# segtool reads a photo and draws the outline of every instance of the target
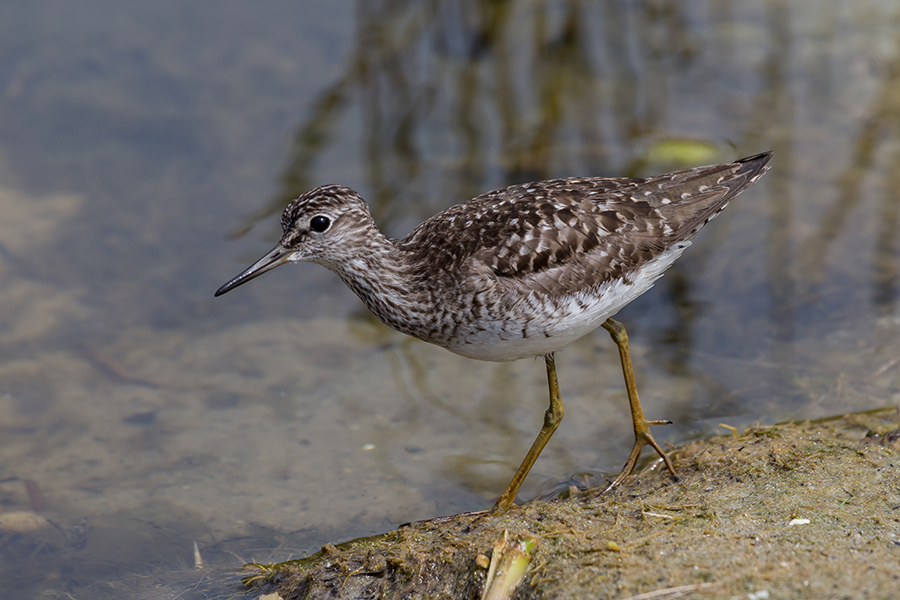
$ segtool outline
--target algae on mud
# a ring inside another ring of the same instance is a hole
[[[414,523],[383,535],[328,546],[310,558],[271,565],[247,565],[257,571],[244,582],[265,592],[276,591],[284,600],[327,598],[480,598],[487,571],[477,557],[488,553],[505,530],[514,536],[526,531],[540,538],[525,580],[513,598],[624,598],[655,591],[655,598],[691,593],[705,597],[888,597],[900,584],[900,410],[892,408],[816,421],[750,428],[746,432],[688,444],[672,452],[681,480],[675,484],[666,473],[645,472],[606,494],[592,488],[561,500],[531,502],[499,514],[487,513],[467,514]]]

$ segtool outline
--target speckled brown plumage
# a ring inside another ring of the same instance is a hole
[[[488,266],[499,276],[524,276],[563,266],[589,254],[603,253],[606,257],[589,273],[590,279],[572,283],[592,285],[624,275],[638,268],[675,242],[689,239],[733,198],[765,172],[766,154],[733,163],[690,169],[644,179],[622,178],[569,178],[522,184],[484,194],[468,202],[451,207],[421,224],[399,243],[419,260],[437,266],[444,273],[457,273],[467,259],[472,258]]]
[[[471,358],[502,361],[544,354],[550,360],[554,352],[604,324],[611,316],[650,287],[690,244],[694,235],[726,206],[729,201],[768,171],[769,152],[728,163],[689,169],[647,178],[567,178],[517,185],[485,194],[434,215],[401,240],[387,239],[377,228],[365,202],[354,190],[338,185],[321,186],[302,195],[288,206],[282,216],[283,235],[279,245],[254,265],[219,289],[217,296],[285,262],[307,261],[322,264],[336,273],[381,320],[397,330]],[[637,434],[652,439],[643,416],[635,413],[636,393],[631,405]],[[627,357],[627,340],[623,329],[616,342],[625,345],[623,367]]]

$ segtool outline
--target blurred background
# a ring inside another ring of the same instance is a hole
[[[775,150],[771,172],[730,206],[654,288],[619,314],[631,337],[637,381],[648,418],[669,418],[676,425],[654,429],[657,439],[674,444],[750,425],[900,405],[900,314],[898,310],[900,147],[900,6],[887,0],[788,0],[450,1],[212,2],[82,0],[78,3],[11,0],[0,5],[0,594],[5,598],[204,598],[236,594],[236,570],[245,560],[274,561],[310,554],[324,544],[389,530],[409,521],[489,507],[504,488],[541,424],[548,394],[541,360],[496,364],[468,360],[396,333],[377,322],[333,274],[315,265],[285,266],[216,300],[212,292],[271,248],[280,236],[278,214],[291,199],[315,185],[340,182],[361,192],[385,233],[399,238],[440,209],[507,184],[565,176],[642,176]],[[567,416],[521,490],[520,500],[552,495],[570,485],[599,484],[625,462],[632,435],[616,348],[602,329],[559,353],[557,361]],[[194,541],[206,567],[194,570]]]

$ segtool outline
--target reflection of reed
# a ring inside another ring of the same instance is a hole
[[[802,246],[799,258],[800,266],[809,286],[813,287],[825,280],[826,260],[831,246],[840,238],[840,234],[851,229],[847,221],[865,197],[861,190],[862,183],[877,167],[878,148],[885,143],[884,133],[895,130],[900,107],[900,52],[886,67],[886,74],[881,83],[880,94],[875,98],[855,140],[849,164],[837,178],[838,197],[822,217],[815,232]],[[872,262],[871,299],[877,310],[892,311],[897,300],[898,258],[897,245],[898,221],[898,191],[900,184],[900,152],[895,152],[887,169],[888,173],[884,188],[878,221],[879,225]]]
[[[774,133],[772,146],[778,157],[778,169],[769,183],[772,187],[769,196],[769,217],[767,271],[771,297],[769,315],[770,323],[778,340],[786,342],[792,340],[794,333],[794,319],[791,307],[795,287],[791,272],[791,233],[793,226],[793,200],[791,196],[791,177],[794,171],[793,160],[794,134],[793,117],[796,111],[785,57],[790,55],[792,43],[788,5],[787,0],[772,0],[767,3],[769,40],[767,56],[764,65],[764,77],[767,84],[765,110],[768,118],[780,124]],[[775,352],[785,352],[785,369],[789,368],[790,349],[780,344]],[[790,375],[784,372],[785,384]]]
[[[357,4],[357,44],[334,83],[319,95],[295,137],[291,157],[269,211],[273,213],[314,184],[310,175],[317,160],[329,147],[342,122],[348,122],[359,109],[367,197],[378,220],[389,228],[398,215],[411,213],[420,218],[486,190],[521,181],[576,174],[603,174],[610,155],[606,147],[655,131],[666,115],[669,80],[663,64],[675,62],[685,67],[697,53],[697,43],[688,33],[681,3],[653,3],[645,7],[568,0],[564,2],[515,3],[508,0],[457,3],[435,0],[424,2],[377,0]]]
[[[893,313],[896,308],[897,300],[898,268],[898,194],[896,190],[900,190],[900,150],[896,150],[892,156],[887,170],[888,174],[886,184],[882,193],[880,226],[877,238],[873,260],[872,288],[872,302],[877,310],[887,313]]]

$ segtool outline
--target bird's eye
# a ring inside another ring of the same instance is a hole
[[[312,218],[310,222],[310,229],[315,232],[321,233],[327,230],[331,224],[331,220],[327,217],[322,215],[319,215]]]

